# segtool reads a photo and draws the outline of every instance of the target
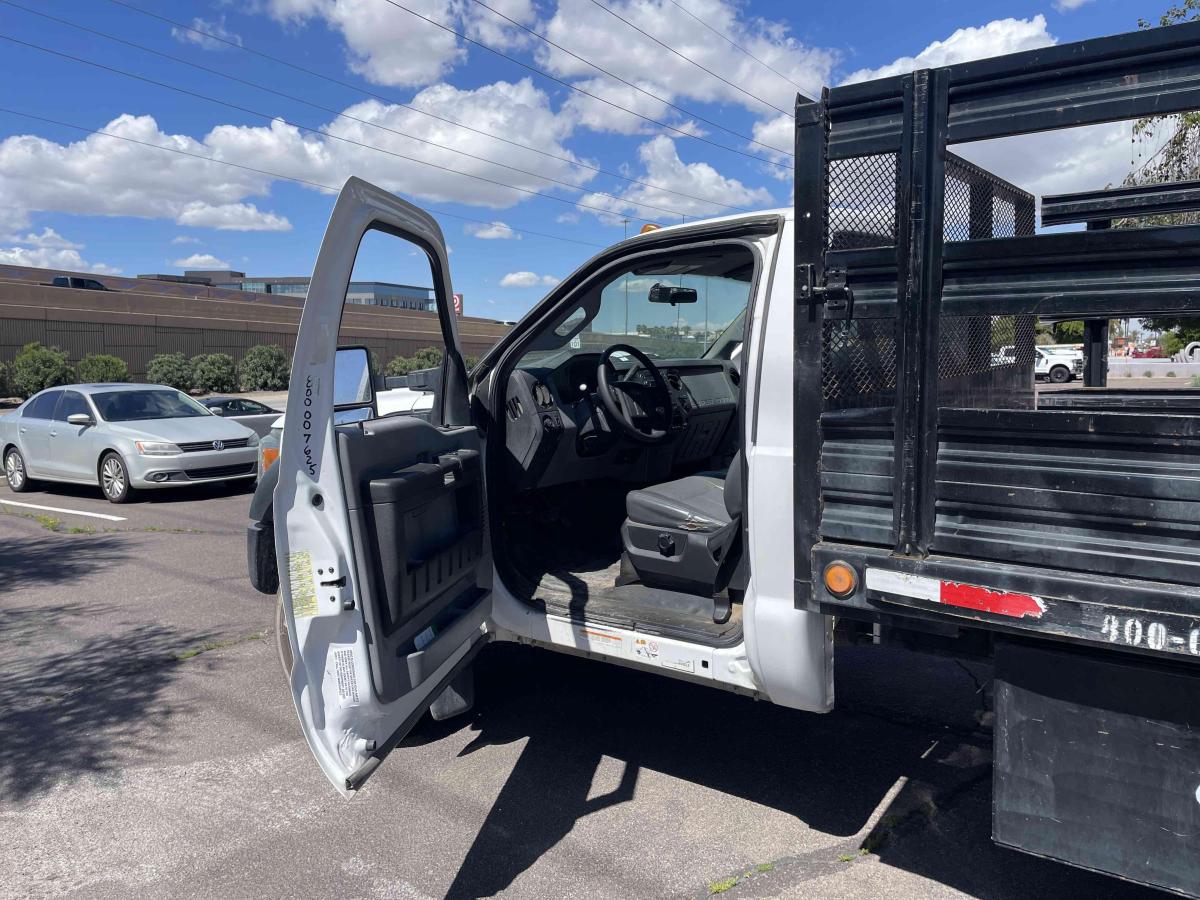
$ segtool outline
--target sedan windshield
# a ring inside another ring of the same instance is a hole
[[[102,419],[112,422],[119,422],[204,416],[211,414],[206,408],[179,391],[164,389],[145,389],[115,391],[92,394],[92,398]]]

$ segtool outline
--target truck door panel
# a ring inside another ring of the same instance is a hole
[[[381,699],[390,702],[426,678],[471,629],[477,630],[488,614],[475,576],[483,541],[481,469],[478,432],[472,426],[443,430],[415,417],[393,415],[338,430],[339,461],[345,486],[364,617],[367,624],[374,688]]]

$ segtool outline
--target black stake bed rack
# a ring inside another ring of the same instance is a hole
[[[1125,396],[1104,402],[1076,391],[1039,406],[1033,370],[1036,319],[1106,321],[1160,314],[1200,314],[1200,226],[1105,228],[1110,222],[1200,209],[1200,183],[1096,191],[1043,198],[1043,224],[1088,223],[1088,231],[1035,234],[1035,197],[946,150],[948,145],[1200,109],[1200,22],[1038,50],[829,89],[816,102],[801,98],[796,107],[796,271],[795,396],[796,604],[803,609],[882,621],[949,623],[1200,663],[1200,399]],[[823,572],[833,561],[847,562],[859,577],[853,592],[837,597],[824,587]]]

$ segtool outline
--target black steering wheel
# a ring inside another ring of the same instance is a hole
[[[607,413],[621,430],[632,439],[641,443],[653,444],[664,441],[668,436],[670,427],[672,400],[668,386],[655,364],[638,348],[624,344],[613,344],[602,353],[597,370],[597,393]],[[618,379],[617,372],[611,361],[611,356],[619,352],[627,354],[652,377],[653,385],[627,379]]]

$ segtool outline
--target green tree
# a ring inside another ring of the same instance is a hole
[[[10,367],[7,363],[0,362],[0,397],[7,398],[12,394],[13,390],[11,382],[11,374]]]
[[[1146,148],[1158,136],[1169,135],[1157,150],[1125,178],[1124,184],[1131,186],[1200,179],[1200,112],[1192,111],[1178,114],[1145,117],[1134,122],[1132,129],[1134,143]],[[1162,345],[1165,352],[1173,354],[1193,340],[1200,340],[1200,317],[1156,317],[1144,320],[1150,330],[1163,332]],[[1185,0],[1169,8],[1155,23],[1143,19],[1138,22],[1140,28],[1166,27],[1200,19],[1200,0]],[[1200,224],[1200,212],[1189,212],[1114,222],[1115,227],[1134,227],[1150,225]]]
[[[183,392],[191,391],[193,384],[193,376],[190,363],[185,355],[181,352],[166,354],[159,354],[152,357],[147,366],[147,379],[150,383],[167,385]]]
[[[287,389],[290,375],[290,362],[282,348],[275,345],[257,345],[248,351],[238,367],[238,372],[241,388],[246,391],[263,390],[279,391]]]
[[[412,357],[396,357],[388,365],[385,374],[389,376],[406,375],[414,371],[436,367],[442,363],[443,351],[438,347],[431,346],[419,349]]]
[[[66,352],[56,347],[47,347],[38,342],[32,342],[24,346],[14,359],[11,368],[12,389],[17,396],[28,397],[48,387],[75,382],[75,372],[69,364]]]
[[[237,366],[232,356],[222,353],[196,355],[191,362],[195,390],[207,393],[227,393],[238,389],[238,377]]]
[[[1084,337],[1084,323],[1081,321],[1067,321],[1054,324],[1054,338],[1056,343],[1078,343],[1082,341]]]
[[[86,383],[110,383],[127,382],[131,379],[128,367],[124,360],[110,354],[89,354],[81,359],[77,366],[77,372],[79,380]]]

